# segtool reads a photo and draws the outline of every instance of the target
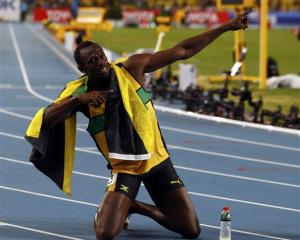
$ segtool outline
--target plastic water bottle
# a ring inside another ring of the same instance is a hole
[[[221,214],[221,220],[220,229],[219,240],[231,240],[231,219],[230,208],[228,207],[224,207]]]

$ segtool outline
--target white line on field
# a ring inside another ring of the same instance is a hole
[[[219,199],[228,201],[241,203],[251,205],[260,206],[264,207],[271,208],[288,211],[295,212],[300,212],[300,210],[298,209],[290,208],[279,206],[261,203],[256,202],[248,201],[237,199],[219,196],[217,195],[206,194],[202,193],[194,192],[189,191],[188,193],[192,195],[199,196],[207,198]],[[103,179],[107,180],[108,178],[109,177],[94,175],[95,174],[84,173],[77,171],[73,173],[80,175],[90,177]],[[11,162],[23,164],[23,163],[20,163],[23,161],[18,160],[1,157],[0,158],[0,159]],[[31,165],[29,164],[24,164],[25,165]]]
[[[78,240],[84,240],[80,238],[77,238],[65,235],[55,233],[43,230],[41,230],[34,228],[22,226],[20,225],[12,224],[4,222],[0,222],[1,226],[8,227],[10,227],[19,229],[28,231],[42,234],[59,238],[63,239]]]

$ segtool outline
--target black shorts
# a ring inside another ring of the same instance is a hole
[[[106,191],[113,191],[122,193],[128,196],[131,200],[135,200],[139,190],[141,183],[143,182],[150,195],[162,195],[168,192],[185,186],[177,174],[172,163],[169,158],[151,169],[148,173],[141,175],[135,175],[124,173],[118,173],[112,174],[107,185]]]

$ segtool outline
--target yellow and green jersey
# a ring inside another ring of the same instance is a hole
[[[107,101],[97,108],[90,105],[86,106],[85,114],[89,119],[89,124],[87,130],[95,141],[97,147],[109,163],[113,172],[127,173],[137,175],[146,173],[152,168],[167,159],[169,155],[160,131],[155,112],[150,96],[122,65],[111,65],[116,77],[112,87],[117,89],[119,96],[108,97]],[[42,125],[44,108],[36,114],[26,133],[26,137],[33,146],[33,152],[30,159],[38,169],[48,176],[64,191],[69,194],[71,193],[71,179],[75,149],[76,115],[75,115],[54,127],[50,130],[51,134],[49,139],[49,133],[43,134]],[[85,76],[77,80],[70,82],[54,102],[54,104],[61,102],[62,100],[74,95],[79,95],[89,91],[88,86],[88,78]],[[51,152],[61,152],[55,155],[57,159],[53,161]],[[45,146],[43,149],[39,146]]]

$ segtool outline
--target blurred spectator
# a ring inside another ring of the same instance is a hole
[[[29,10],[29,2],[28,4],[27,0],[22,0],[21,3],[21,9],[20,7],[21,15],[21,20],[22,22],[26,21],[26,17]]]
[[[279,73],[277,61],[273,58],[272,57],[268,57],[267,62],[267,74],[268,78],[275,76],[279,76]]]
[[[78,9],[80,2],[80,0],[71,0],[70,8],[71,14],[74,19],[77,17],[78,13]]]

